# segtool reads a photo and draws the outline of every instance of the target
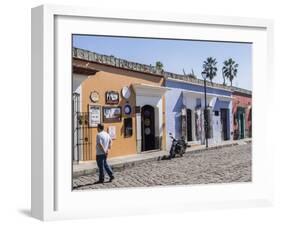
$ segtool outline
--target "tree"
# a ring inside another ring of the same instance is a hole
[[[231,58],[227,59],[229,60],[224,61],[224,65],[222,69],[222,73],[225,81],[225,78],[229,80],[231,84],[232,87],[232,82],[235,77],[237,76],[238,68],[239,65]]]
[[[217,74],[217,69],[216,65],[217,63],[216,58],[208,57],[203,63],[203,69],[202,74],[203,74],[207,77],[205,78],[209,78],[211,82],[211,84],[213,79]]]
[[[196,76],[193,70],[192,68],[191,73],[188,74],[189,77],[196,79]]]
[[[163,70],[164,65],[163,64],[163,63],[159,61],[158,60],[155,64],[156,69],[161,70]]]
[[[196,79],[196,76],[193,70],[193,68],[191,72],[191,73],[186,74],[184,68],[183,69],[183,74],[188,77]]]

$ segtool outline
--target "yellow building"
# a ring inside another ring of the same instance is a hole
[[[163,87],[164,83],[164,77],[162,73],[154,67],[127,61],[110,56],[101,55],[81,49],[73,48],[73,56],[72,60],[73,70],[73,160],[80,161],[95,160],[95,150],[97,130],[96,125],[100,122],[104,124],[106,130],[111,136],[113,140],[113,146],[109,153],[109,157],[123,156],[142,153],[148,151],[165,149],[165,101],[164,94],[168,88]]]

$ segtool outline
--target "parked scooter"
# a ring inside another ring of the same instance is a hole
[[[169,155],[169,159],[176,157],[176,155],[179,155],[181,158],[186,151],[186,148],[191,146],[185,141],[184,137],[182,137],[179,139],[175,139],[170,132],[169,135],[172,140],[172,146],[171,146]]]

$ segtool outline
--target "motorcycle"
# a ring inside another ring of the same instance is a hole
[[[178,154],[181,158],[186,151],[186,148],[191,146],[185,141],[184,137],[182,137],[179,139],[175,139],[170,132],[169,135],[172,140],[172,145],[170,149],[169,158],[169,159],[174,158],[175,158]]]

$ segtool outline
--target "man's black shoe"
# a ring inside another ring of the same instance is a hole
[[[114,176],[111,176],[109,182],[111,182],[116,178]]]
[[[94,182],[94,184],[103,184],[105,182],[101,180],[97,180],[99,181]]]

